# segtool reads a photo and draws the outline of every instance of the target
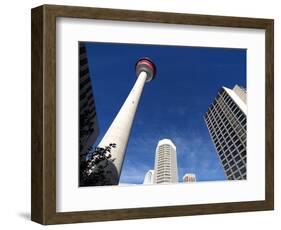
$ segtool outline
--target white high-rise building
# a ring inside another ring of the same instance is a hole
[[[154,184],[154,170],[148,170],[146,174],[145,175],[145,176],[143,184]]]
[[[196,175],[193,173],[186,173],[183,177],[183,182],[189,183],[192,182],[196,182]]]
[[[154,183],[158,184],[165,183],[177,183],[178,181],[178,171],[177,164],[176,147],[173,142],[169,139],[164,139],[159,141],[156,150],[155,158],[154,179]]]
[[[245,89],[237,85],[232,89],[222,87],[206,113],[204,118],[215,147],[225,172],[226,177],[230,180],[236,180],[247,179],[247,175],[246,171],[247,165],[247,150],[246,146],[247,126],[247,106],[246,102],[247,94]]]

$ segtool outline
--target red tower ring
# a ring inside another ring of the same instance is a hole
[[[148,58],[145,57],[138,60],[135,67],[136,68],[136,72],[137,76],[141,73],[139,72],[145,71],[147,74],[147,80],[146,82],[153,80],[156,74],[156,67],[154,63]]]

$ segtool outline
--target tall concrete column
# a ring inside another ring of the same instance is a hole
[[[105,134],[98,147],[105,147],[112,143],[116,143],[116,148],[111,149],[111,159],[105,169],[105,177],[109,184],[115,185],[119,183],[120,176],[123,162],[132,126],[135,115],[141,96],[145,82],[148,82],[155,78],[156,71],[156,67],[150,60],[146,58],[141,58],[136,64],[136,71],[137,79],[131,91],[128,96],[111,125]]]

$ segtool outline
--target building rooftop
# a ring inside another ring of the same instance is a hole
[[[223,87],[224,90],[229,94],[236,104],[237,104],[244,114],[247,114],[247,106],[241,99],[233,90],[226,87]]]
[[[163,139],[159,141],[157,146],[166,144],[170,145],[176,149],[176,147],[174,143],[169,139]]]

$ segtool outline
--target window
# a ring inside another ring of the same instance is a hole
[[[237,172],[233,175],[238,179],[241,177],[239,172]]]
[[[238,136],[242,136],[244,133],[243,129],[242,131],[241,129],[238,133]]]
[[[246,140],[246,134],[243,134],[241,137],[241,138],[243,142],[243,144]]]
[[[236,146],[238,146],[242,144],[240,140],[238,138],[237,141],[235,143]]]
[[[238,147],[239,151],[242,151],[244,148],[242,144]]]
[[[91,85],[89,85],[84,92],[85,93],[82,93],[79,97],[80,100],[84,100],[82,99],[85,98],[88,93],[90,93],[92,88],[91,89]]]
[[[234,171],[236,171],[237,170],[237,166],[233,166],[232,169]]]
[[[241,152],[242,157],[246,156],[246,150],[243,150],[245,151]]]
[[[228,144],[229,146],[234,144],[233,143],[231,140],[230,140]]]
[[[239,132],[241,130],[241,126],[237,124],[237,127],[235,128],[236,132]]]
[[[241,158],[238,154],[235,158],[235,160],[237,163],[240,159],[241,161]]]
[[[90,82],[90,78],[89,77],[84,80],[85,81],[80,82],[80,86],[79,84],[80,90],[86,85]]]
[[[239,163],[237,164],[240,169],[244,164],[243,161],[239,161],[241,162],[237,162]]]
[[[246,167],[244,167],[241,169],[240,170],[243,175],[246,171]]]
[[[234,111],[238,109],[238,108],[236,104],[237,103],[234,103],[233,110]]]
[[[242,122],[244,118],[244,116],[240,116],[239,119],[240,122]]]
[[[80,77],[81,77],[89,73],[89,71],[87,67],[86,69],[82,70],[80,70],[79,75],[80,73]]]
[[[83,58],[85,59],[80,59],[79,64],[80,62],[80,66],[82,66],[88,63],[87,58]]]
[[[240,117],[242,114],[243,113],[239,110],[238,114],[237,112],[237,117]]]

